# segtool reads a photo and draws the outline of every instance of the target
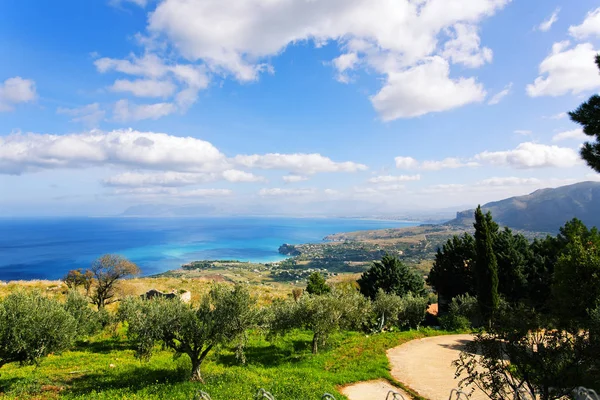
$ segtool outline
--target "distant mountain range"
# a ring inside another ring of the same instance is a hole
[[[600,182],[582,182],[576,184],[550,189],[540,189],[528,195],[515,197],[489,203],[482,206],[484,212],[491,211],[495,221],[501,225],[516,229],[540,232],[554,233],[569,220],[575,217],[581,220],[588,226],[595,226],[600,227]],[[457,218],[447,223],[457,225],[471,225],[474,220],[474,209],[457,212]]]

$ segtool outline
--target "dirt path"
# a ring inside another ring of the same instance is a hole
[[[425,338],[411,341],[387,351],[387,355],[392,368],[391,373],[393,377],[429,400],[448,400],[450,391],[458,385],[458,381],[454,379],[455,368],[451,364],[453,360],[457,359],[464,344],[472,339],[472,335],[448,335]],[[488,398],[481,392],[477,391],[471,396],[471,400],[484,400]]]
[[[393,386],[388,382],[384,380],[374,380],[372,381],[362,382],[341,388],[341,393],[345,395],[350,400],[385,400],[389,392],[392,391],[399,393],[407,400],[411,399],[411,397],[399,389]]]

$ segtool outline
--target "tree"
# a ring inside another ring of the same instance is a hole
[[[357,281],[360,287],[360,292],[365,296],[373,300],[376,296],[379,289],[381,289],[386,293],[395,294],[402,297],[410,292],[416,295],[425,295],[424,281],[421,275],[411,269],[400,261],[397,257],[387,254],[382,257],[381,262],[375,261],[369,270],[365,271]]]
[[[488,327],[491,327],[492,320],[499,303],[498,288],[498,277],[496,257],[493,250],[492,237],[492,233],[498,226],[492,221],[491,212],[484,215],[480,205],[475,212],[475,238],[476,246],[475,273],[477,288],[477,296],[482,318],[486,322]]]
[[[86,297],[90,295],[91,286],[93,285],[94,279],[93,273],[89,270],[75,269],[77,270],[70,270],[67,274],[63,279],[63,280],[69,289],[76,289],[82,285],[86,293]]]
[[[580,151],[581,156],[591,168],[600,173],[600,96],[596,94],[592,96],[574,111],[568,113],[572,121],[578,123],[583,126],[583,133],[594,138],[594,142],[585,142]],[[600,67],[600,55],[597,55],[595,61],[599,69]]]
[[[527,279],[526,274],[527,266],[531,259],[530,248],[529,241],[521,234],[513,234],[509,228],[505,228],[495,234],[493,240],[493,249],[497,261],[498,289],[499,293],[510,303],[515,304],[526,297]]]
[[[306,295],[301,297],[297,303],[289,300],[274,302],[271,309],[270,331],[272,335],[282,334],[292,329],[301,328],[307,329],[313,332],[312,347],[313,354],[317,353],[319,347],[325,344],[331,334],[341,329],[356,329],[362,327],[369,313],[369,301],[359,293],[351,288],[343,289],[336,288],[329,293],[322,295]]]
[[[584,327],[589,318],[588,310],[593,309],[600,305],[600,249],[592,242],[585,242],[577,235],[567,246],[563,253],[559,258],[555,268],[553,290],[556,310],[565,324],[573,323],[577,326]]]
[[[325,294],[331,292],[331,289],[329,285],[327,285],[326,281],[322,274],[318,272],[314,272],[309,276],[306,291],[310,294],[320,295]]]
[[[136,357],[143,359],[150,359],[156,341],[161,341],[166,347],[174,350],[177,356],[185,354],[190,358],[192,366],[191,381],[202,381],[201,366],[207,355],[217,346],[237,341],[237,356],[243,360],[243,348],[245,343],[247,330],[254,326],[256,319],[255,299],[250,294],[246,287],[239,285],[232,288],[221,286],[215,286],[203,297],[199,306],[195,308],[176,299],[163,299],[143,300],[131,297],[126,299],[119,308],[120,319],[128,322],[128,337],[136,344]]]
[[[65,310],[73,317],[76,325],[75,330],[77,339],[94,334],[100,329],[101,325],[100,321],[98,317],[98,312],[94,312],[90,307],[88,300],[82,295],[74,289],[72,289],[68,292],[66,301],[64,305]]]
[[[115,302],[116,288],[119,281],[124,278],[139,274],[140,270],[138,266],[132,262],[121,256],[107,254],[94,261],[91,266],[90,271],[94,277],[95,285],[91,295],[92,303],[96,305],[98,309],[102,309],[107,305]]]
[[[433,266],[427,278],[427,283],[434,288],[438,295],[438,303],[440,308],[440,312],[444,313],[448,311],[448,306],[453,298],[459,295],[470,294],[476,294],[472,268],[475,257],[475,241],[472,235],[465,233],[461,236],[455,235],[444,244],[442,249],[438,249]]]
[[[64,308],[62,304],[55,300],[43,296],[37,292],[29,293],[17,292],[9,295],[0,301],[0,367],[8,363],[17,362],[24,364],[38,364],[41,359],[50,353],[59,352],[70,347],[76,332],[76,323],[74,319]]]

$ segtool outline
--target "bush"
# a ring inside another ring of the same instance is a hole
[[[325,279],[322,274],[318,272],[314,272],[309,276],[306,291],[310,294],[320,295],[325,294],[331,292],[331,287],[327,284]]]
[[[55,300],[43,296],[37,292],[30,293],[18,292],[9,295],[0,301],[0,367],[7,363],[16,362],[23,364],[37,364],[41,358],[46,356],[50,353],[62,351],[70,347],[77,332],[77,321],[65,310],[64,305]]]
[[[428,302],[427,298],[419,296],[415,296],[409,292],[406,296],[402,297],[402,306],[398,318],[398,323],[400,328],[418,329],[425,318]]]
[[[448,331],[465,331],[471,329],[472,325],[470,320],[466,316],[460,315],[450,313],[440,317],[439,322],[442,329]]]
[[[449,306],[449,312],[440,318],[440,323],[443,329],[447,330],[460,331],[467,330],[475,326],[477,326],[480,320],[477,298],[468,294],[459,295],[452,299],[452,301]]]
[[[75,290],[69,290],[66,301],[64,305],[65,310],[74,318],[76,325],[76,338],[82,338],[91,335],[99,331],[102,325],[99,318],[99,312],[95,312],[90,308],[89,303],[85,297]]]

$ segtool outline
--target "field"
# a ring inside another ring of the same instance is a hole
[[[311,336],[310,332],[296,331],[270,342],[259,332],[252,332],[247,350],[247,365],[239,365],[231,349],[223,348],[213,353],[203,366],[204,384],[188,382],[189,360],[186,355],[174,360],[172,352],[158,349],[149,362],[137,361],[121,327],[116,333],[105,332],[60,355],[51,355],[37,367],[9,364],[0,370],[0,398],[7,399],[140,399],[193,399],[198,390],[205,390],[214,399],[251,399],[260,387],[270,392],[279,400],[318,399],[326,392],[333,393],[337,399],[344,398],[337,390],[341,386],[359,381],[382,378],[392,381],[385,350],[412,339],[438,334],[440,332],[429,330],[384,333],[373,335],[346,332],[335,335],[328,346],[319,355],[312,355],[310,346]]]

